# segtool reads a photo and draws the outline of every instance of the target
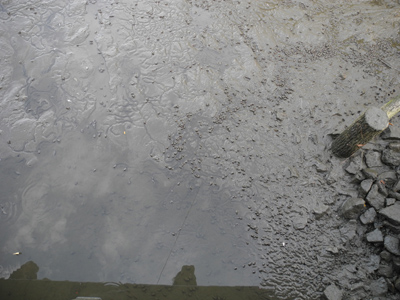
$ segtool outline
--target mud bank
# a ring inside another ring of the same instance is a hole
[[[259,285],[281,299],[318,299],[326,288],[334,284],[349,300],[373,293],[368,287],[376,275],[370,265],[376,256],[376,249],[356,233],[364,226],[341,217],[340,209],[348,197],[358,197],[358,191],[348,180],[342,161],[331,156],[329,134],[346,126],[369,105],[381,106],[397,90],[399,63],[399,6],[397,2],[294,1],[92,1],[58,1],[3,2],[0,6],[0,44],[2,51],[0,65],[0,141],[1,201],[0,262],[4,278],[29,259],[41,266],[38,276],[57,280],[108,281],[155,284],[170,284],[182,265],[195,265],[198,285]],[[389,290],[386,299],[395,297]],[[18,250],[24,255],[12,256]],[[400,126],[396,117],[392,124]]]

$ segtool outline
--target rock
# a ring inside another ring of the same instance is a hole
[[[379,229],[375,229],[375,230],[366,234],[366,238],[368,242],[374,243],[378,242],[382,242],[384,241],[382,233]]]
[[[390,206],[395,204],[396,203],[396,199],[394,198],[386,198],[386,206]]]
[[[376,216],[377,215],[376,210],[372,207],[371,207],[360,216],[360,220],[364,225],[373,223]]]
[[[313,208],[313,212],[315,215],[316,219],[320,219],[322,216],[326,214],[329,208],[330,207],[320,202],[317,202],[316,206]]]
[[[394,192],[398,192],[400,189],[400,180],[399,180],[393,185],[392,189]]]
[[[388,278],[392,277],[393,275],[393,269],[392,264],[381,264],[379,267],[378,271],[378,275]]]
[[[393,126],[387,128],[381,133],[380,137],[385,140],[400,140],[400,129],[397,127]]]
[[[360,197],[363,198],[365,197],[370,190],[372,186],[373,182],[373,179],[364,179],[360,184],[359,189]]]
[[[366,198],[366,200],[368,203],[369,204],[377,210],[379,210],[383,208],[385,203],[385,197],[381,194],[378,191],[379,188],[377,184],[374,184],[368,194]]]
[[[371,282],[370,287],[371,291],[374,296],[381,296],[387,293],[388,289],[388,287],[386,281],[383,277],[380,277],[380,278]]]
[[[388,145],[391,150],[398,152],[400,152],[400,143],[398,142],[393,142]]]
[[[353,157],[349,164],[345,169],[347,172],[353,175],[362,170],[364,166],[363,161],[363,159],[359,156],[355,156],[357,157]]]
[[[370,260],[365,266],[366,269],[370,274],[376,272],[374,271],[378,270],[380,263],[381,260],[379,255],[372,254],[370,257]]]
[[[377,179],[377,178],[379,174],[378,170],[371,168],[364,168],[362,171],[366,178],[369,178],[374,180]]]
[[[368,151],[366,155],[365,154],[366,163],[367,167],[371,168],[373,167],[382,166],[383,164],[381,160],[381,153],[376,151]]]
[[[395,237],[387,235],[384,239],[384,246],[386,250],[395,255],[399,256],[400,254],[399,243],[399,239]]]
[[[349,222],[339,229],[339,231],[342,236],[342,242],[344,243],[351,240],[356,236],[356,232],[357,222],[354,220],[350,220]]]
[[[392,260],[393,264],[393,267],[396,272],[400,272],[400,257],[396,256],[393,256]]]
[[[400,225],[400,203],[396,202],[395,204],[385,208],[379,210],[379,214],[383,216],[388,220],[395,225]]]
[[[393,225],[393,224],[386,220],[385,219],[382,223],[382,225],[394,233],[400,233],[400,226]]]
[[[396,280],[394,285],[397,290],[400,291],[400,277],[398,278],[396,279],[398,280]]]
[[[379,181],[383,180],[387,186],[392,186],[397,180],[397,173],[394,171],[386,171],[384,172],[379,174],[377,178],[378,182]]]
[[[389,148],[382,151],[382,161],[386,164],[392,166],[396,166],[400,164],[400,152],[395,151]]]
[[[343,296],[343,293],[336,285],[332,284],[331,285],[327,287],[324,291],[324,295],[326,300],[341,300]]]
[[[384,250],[380,253],[380,256],[384,261],[389,262],[392,260],[392,256],[388,251]]]
[[[396,200],[400,200],[400,193],[395,192],[391,191],[389,191],[388,193],[388,197],[389,196],[396,199]]]
[[[341,208],[341,212],[344,217],[348,219],[356,219],[365,208],[365,203],[363,199],[361,198],[348,198],[343,204]]]

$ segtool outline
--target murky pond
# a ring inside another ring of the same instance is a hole
[[[340,219],[336,212],[347,187],[341,173],[342,164],[328,152],[329,135],[335,128],[346,125],[369,104],[381,105],[399,83],[399,4],[393,1],[183,1],[0,1],[0,188],[0,252],[1,275],[6,277],[27,260],[33,260],[41,267],[37,276],[54,280],[107,281],[157,284],[170,284],[183,265],[195,265],[198,285],[259,285],[283,299],[317,299],[327,284],[335,280],[347,288],[365,279],[360,275],[351,282],[342,273],[346,263],[364,265],[373,251],[355,237],[358,226]]]

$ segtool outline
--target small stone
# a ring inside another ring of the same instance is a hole
[[[381,173],[380,173],[377,178],[378,182],[379,181],[383,180],[387,186],[392,186],[397,180],[397,175],[395,171],[386,171]]]
[[[398,192],[400,189],[400,180],[398,180],[394,185],[392,188],[392,189],[394,192]]]
[[[395,204],[396,203],[396,199],[394,198],[386,198],[386,206],[390,206]]]
[[[360,220],[364,225],[373,223],[376,216],[377,215],[376,210],[372,207],[371,207],[360,216]]]
[[[326,300],[341,300],[343,296],[343,292],[337,286],[333,284],[329,285],[324,291],[324,295]]]
[[[391,143],[388,145],[391,150],[398,152],[400,152],[400,143],[398,142],[395,142]]]
[[[356,219],[365,208],[365,203],[363,199],[361,198],[348,198],[343,204],[341,208],[342,215],[346,218],[349,219]]]
[[[378,191],[379,188],[377,184],[374,184],[368,194],[366,198],[366,201],[373,207],[377,210],[379,210],[383,208],[385,203],[385,197],[381,194]]]
[[[395,237],[389,235],[384,238],[384,245],[386,250],[395,255],[400,255],[399,243],[399,239]]]
[[[396,280],[394,285],[397,290],[400,291],[400,277],[398,278],[396,279],[398,280]]]
[[[400,257],[398,256],[393,256],[392,258],[393,266],[394,270],[399,273],[400,271]]]
[[[366,179],[361,182],[359,187],[360,197],[364,198],[370,190],[373,183],[373,179]]]
[[[377,179],[379,173],[378,170],[371,168],[365,168],[362,170],[363,174],[367,177],[366,178],[374,179],[373,180]]]
[[[392,277],[393,275],[393,269],[392,264],[381,264],[379,267],[378,271],[378,275],[388,278]]]
[[[380,166],[384,165],[383,164],[381,160],[381,153],[376,151],[368,151],[366,155],[365,154],[366,161],[366,165],[370,168]]]
[[[353,175],[357,173],[357,172],[361,170],[360,166],[353,162],[353,161],[351,162],[350,162],[349,166],[345,169],[348,173]]]
[[[388,287],[386,281],[383,277],[380,277],[380,278],[371,282],[370,287],[371,291],[374,296],[381,296],[387,293],[388,289]]]
[[[379,214],[383,215],[388,220],[395,225],[400,225],[400,203],[398,202],[396,202],[396,203],[388,207],[379,210]]]
[[[398,166],[400,163],[400,152],[395,151],[389,148],[390,149],[387,149],[383,150],[382,155],[382,161],[386,164],[392,166]]]
[[[388,251],[384,250],[380,253],[380,256],[384,261],[389,262],[392,260],[392,256]]]
[[[398,127],[394,126],[386,128],[381,134],[380,137],[385,140],[389,139],[390,140],[400,140],[400,130]]]
[[[382,233],[379,229],[375,229],[375,230],[366,234],[366,238],[368,242],[373,243],[382,242],[384,241]]]
[[[379,255],[372,254],[370,257],[370,261],[365,265],[366,269],[370,274],[375,272],[379,267],[381,259]]]
[[[317,202],[317,205],[313,208],[313,212],[315,215],[316,219],[320,219],[322,216],[326,214],[329,208],[330,207],[320,202]]]

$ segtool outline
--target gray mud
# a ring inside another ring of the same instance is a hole
[[[343,172],[343,162],[330,156],[328,134],[343,128],[369,105],[382,106],[399,86],[399,4],[391,1],[166,1],[75,1],[2,1],[0,5],[0,151],[1,197],[0,266],[4,278],[29,259],[40,265],[39,277],[57,280],[104,281],[171,284],[183,265],[195,265],[197,285],[260,285],[280,299],[317,299],[331,282],[355,297],[360,290],[370,294],[369,284],[374,277],[374,249],[361,238],[362,226],[339,217],[338,209],[346,197],[358,195]],[[397,118],[391,121],[395,126],[400,123]]]

